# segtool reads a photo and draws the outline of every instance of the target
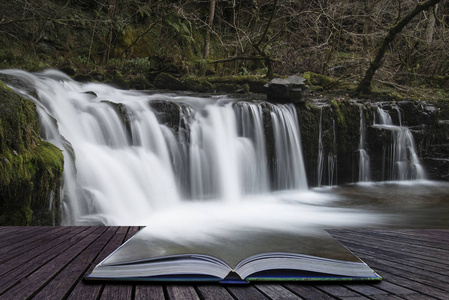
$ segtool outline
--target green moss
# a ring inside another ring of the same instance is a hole
[[[307,84],[314,90],[330,90],[338,87],[338,82],[334,79],[330,77],[323,75],[311,72],[306,72],[301,76],[306,79]]]
[[[336,117],[337,122],[341,125],[339,126],[345,127],[346,125],[346,121],[344,109],[345,109],[345,106],[341,106],[339,102],[335,99],[334,98],[331,102],[333,108],[334,114]]]
[[[52,212],[60,216],[59,193],[59,187],[61,183],[63,168],[63,156],[60,150],[52,144],[42,141],[39,136],[39,125],[34,103],[28,100],[21,98],[0,82],[0,129],[1,137],[0,146],[0,225],[30,225],[35,224],[52,225],[54,220],[36,218],[36,213],[49,211],[48,197],[53,191],[54,197]],[[59,217],[54,221],[59,222]]]
[[[231,90],[234,92],[239,90],[252,92],[257,93],[263,93],[264,91],[263,86],[268,83],[268,79],[258,75],[246,75],[242,76],[219,76],[207,77],[208,81],[216,86],[218,90],[228,91]]]
[[[161,73],[156,76],[156,77],[154,81],[154,86],[157,88],[161,89],[178,90],[185,90],[185,86],[184,83],[172,75],[167,73]]]
[[[181,81],[185,84],[185,89],[196,92],[212,92],[214,89],[214,85],[213,85],[206,79],[192,76],[188,76]]]
[[[154,88],[154,87],[148,80],[145,76],[141,75],[135,75],[137,76],[133,76],[128,80],[128,84],[129,88],[133,89],[142,90]]]

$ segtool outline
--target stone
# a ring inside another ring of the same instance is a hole
[[[287,79],[276,78],[272,79],[269,83],[264,86],[265,92],[267,96],[267,100],[280,103],[298,103],[305,102],[308,98],[308,90],[309,88],[304,78],[296,75],[294,75],[286,78]]]

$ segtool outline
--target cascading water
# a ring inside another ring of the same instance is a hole
[[[323,147],[322,138],[322,107],[320,107],[320,113],[319,130],[318,149],[317,169],[317,185],[319,188],[322,184],[322,182],[324,163]]]
[[[384,158],[384,178],[388,180],[408,180],[425,179],[425,171],[421,165],[415,149],[415,144],[412,133],[407,127],[394,125],[391,117],[389,113],[381,108],[377,106],[378,123],[373,126],[390,131],[392,136],[392,142],[390,146],[385,149]],[[398,112],[399,124],[402,124],[400,112]]]
[[[370,171],[370,158],[368,154],[365,149],[366,129],[366,125],[365,116],[361,107],[360,109],[360,131],[359,150],[358,148],[359,154],[359,182],[369,181],[371,180]]]
[[[323,142],[323,131],[322,127],[323,119],[323,110],[321,106],[320,108],[319,130],[318,143],[318,147],[317,170],[317,186],[319,187],[324,184],[325,174],[325,158]],[[332,133],[333,151],[330,151],[327,155],[327,173],[328,185],[331,186],[335,184],[337,180],[336,172],[337,168],[337,155],[333,152],[337,150],[336,145],[336,139],[335,120],[332,120]]]
[[[331,186],[337,183],[337,155],[333,152],[332,152],[328,154],[328,171],[329,185]],[[334,118],[332,121],[332,126],[333,148],[336,153],[337,146],[336,143],[336,126]]]
[[[298,121],[296,111],[293,105],[269,105],[271,118],[272,122],[274,139],[275,142],[276,164],[274,176],[275,189],[307,189],[307,183],[304,163],[302,155],[301,145],[299,131]]]
[[[15,70],[1,72],[20,78],[36,90],[37,97],[15,88],[16,92],[24,94],[37,104],[43,137],[63,150],[65,160],[64,183],[64,224],[141,224],[152,212],[176,205],[189,199],[198,200],[212,199],[224,202],[237,202],[252,194],[265,194],[273,190],[307,189],[296,110],[293,105],[274,105],[266,103],[237,102],[225,97],[221,99],[192,97],[119,90],[106,85],[93,83],[79,84],[58,71],[47,71],[38,75]],[[178,110],[179,123],[173,128],[158,119],[158,112],[151,108],[151,102],[165,101]],[[272,128],[274,155],[271,159],[276,162],[270,169],[267,160],[266,128]]]

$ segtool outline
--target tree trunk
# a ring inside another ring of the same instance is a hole
[[[204,59],[208,59],[209,58],[210,50],[210,37],[211,29],[213,24],[215,12],[215,8],[216,2],[215,0],[210,0],[209,17],[208,27],[206,31],[205,39],[204,58]]]
[[[391,26],[389,30],[377,51],[375,59],[371,62],[369,67],[366,72],[364,77],[357,87],[356,92],[358,94],[369,94],[371,91],[371,82],[376,70],[380,68],[382,59],[387,50],[389,45],[394,39],[397,34],[401,32],[404,27],[418,14],[423,11],[428,9],[442,1],[440,0],[429,0],[424,2],[418,3],[414,10],[407,15],[392,26]]]
[[[429,47],[432,44],[435,26],[436,20],[436,13],[438,5],[436,5],[430,9],[429,12],[428,22],[427,24],[425,36],[426,36],[426,42]]]
[[[267,66],[267,72],[266,76],[270,79],[274,77],[273,68],[272,63],[273,61],[270,56],[265,52],[264,47],[262,48],[260,47],[268,32],[268,30],[271,24],[276,11],[276,8],[278,0],[273,0],[272,12],[269,19],[267,23],[264,31],[260,37],[258,42],[256,43],[252,43],[252,45],[261,56],[265,58],[266,68]]]

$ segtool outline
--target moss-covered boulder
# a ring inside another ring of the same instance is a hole
[[[200,93],[207,92],[213,92],[214,90],[214,85],[211,84],[208,80],[204,78],[200,78],[192,76],[189,76],[185,78],[184,77],[183,82],[186,90],[188,90],[196,92],[202,92]]]
[[[178,90],[186,90],[186,86],[183,82],[172,75],[167,73],[159,73],[155,78],[153,83],[155,87],[159,89]]]
[[[0,82],[0,225],[56,225],[60,223],[61,209],[59,191],[62,179],[63,165],[63,156],[61,151],[53,145],[40,139],[39,134],[39,125],[35,105],[30,101],[20,97],[10,89]]]
[[[323,75],[311,72],[305,72],[302,76],[306,81],[309,86],[310,86],[312,90],[330,90],[335,88],[338,87],[338,82],[334,79],[330,77]]]
[[[128,81],[128,85],[130,89],[142,90],[153,89],[154,87],[145,76],[141,75],[135,75],[137,76],[132,76]]]

